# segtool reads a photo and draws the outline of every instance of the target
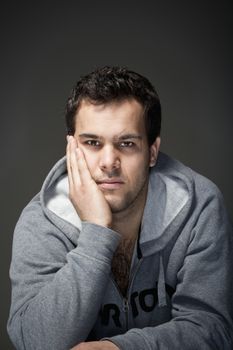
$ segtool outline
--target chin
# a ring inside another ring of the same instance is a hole
[[[121,211],[125,209],[125,205],[124,201],[120,200],[122,199],[117,198],[113,198],[113,196],[109,195],[105,195],[105,198],[110,207],[110,208],[112,212],[112,213],[116,213]]]
[[[115,214],[123,212],[129,208],[130,207],[130,203],[127,202],[129,201],[123,200],[107,200],[108,203],[110,207],[112,213]]]

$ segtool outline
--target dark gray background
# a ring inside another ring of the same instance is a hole
[[[232,1],[141,1],[137,3],[132,1],[85,1],[41,1],[43,2],[8,1],[7,5],[1,4],[0,20],[1,50],[0,80],[1,88],[0,114],[1,118],[1,182],[2,186],[1,207],[1,311],[0,349],[13,349],[7,337],[5,329],[10,303],[10,286],[8,277],[13,229],[22,209],[33,195],[39,191],[44,178],[52,165],[64,154],[65,142],[65,126],[63,116],[65,102],[73,85],[80,76],[99,66],[106,65],[124,65],[145,75],[151,80],[160,95],[163,111],[162,149],[213,180],[223,192],[229,212],[233,214],[232,167],[233,152],[232,121],[232,93],[233,77],[232,73],[233,51]]]

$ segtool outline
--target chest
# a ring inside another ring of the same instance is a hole
[[[116,251],[113,257],[112,264],[112,273],[114,277],[114,279],[123,296],[125,296],[127,292],[129,281],[131,263],[133,254],[134,246],[134,241],[123,241],[119,246]]]
[[[154,256],[150,257],[145,257],[138,262],[136,262],[132,271],[130,271],[130,286],[128,286],[128,281],[126,280],[127,292],[122,299],[122,292],[120,293],[120,287],[118,284],[119,292],[115,287],[112,279],[110,279],[105,291],[98,319],[94,327],[94,333],[98,335],[98,339],[105,337],[111,337],[115,335],[123,333],[132,328],[141,328],[158,325],[158,324],[166,322],[171,319],[171,306],[170,302],[174,289],[169,284],[170,282],[165,281],[165,289],[167,296],[167,307],[159,308],[158,305],[158,298],[157,283],[159,275],[159,257]],[[123,285],[120,285],[123,291]],[[95,338],[91,340],[97,340]]]

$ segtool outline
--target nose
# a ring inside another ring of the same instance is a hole
[[[100,160],[99,165],[101,170],[106,171],[112,171],[120,168],[120,160],[119,155],[116,149],[111,145],[107,145],[102,148],[100,156]]]

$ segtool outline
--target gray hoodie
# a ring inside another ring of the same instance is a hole
[[[66,350],[83,341],[109,339],[123,350],[233,350],[233,232],[220,192],[212,182],[175,160],[160,152],[157,165],[151,170],[147,200],[141,225],[141,232],[135,246],[131,267],[129,285],[126,298],[122,296],[111,272],[111,262],[121,236],[113,230],[87,222],[81,222],[68,197],[68,187],[65,158],[61,159],[53,168],[47,177],[39,194],[35,196],[23,211],[16,226],[13,242],[13,249],[10,273],[12,284],[12,301],[8,325],[8,331],[12,341],[18,350]]]

